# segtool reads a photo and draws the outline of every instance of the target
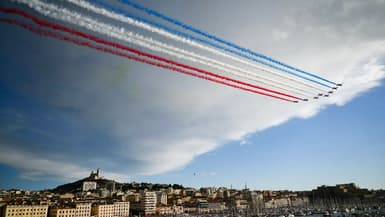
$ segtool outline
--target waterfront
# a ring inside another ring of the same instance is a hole
[[[164,217],[385,217],[385,207],[370,207],[369,208],[359,209],[354,208],[348,209],[348,208],[344,211],[331,210],[311,209],[293,210],[295,209],[275,209],[265,210],[262,212],[256,213],[250,210],[229,210],[221,213],[189,214],[186,213],[174,215],[161,215]]]

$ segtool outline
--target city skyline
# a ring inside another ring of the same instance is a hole
[[[20,216],[63,217],[74,216],[79,217],[98,216],[103,217],[120,216],[124,217],[131,216],[188,216],[192,215],[209,216],[215,214],[220,215],[231,215],[238,214],[239,216],[274,215],[278,213],[286,215],[309,216],[323,214],[327,216],[356,215],[364,214],[374,216],[379,216],[384,213],[384,190],[370,190],[357,187],[354,183],[342,184],[334,186],[320,186],[310,191],[255,191],[246,188],[242,190],[210,187],[197,189],[185,187],[178,185],[159,185],[147,183],[120,183],[103,178],[99,168],[96,172],[92,171],[88,177],[78,181],[59,186],[54,189],[39,191],[28,191],[13,189],[0,191],[0,213],[5,217]]]
[[[262,189],[251,188],[246,181],[243,186],[237,187],[231,184],[228,186],[188,186],[178,183],[161,183],[141,181],[121,182],[114,180],[104,176],[103,172],[99,168],[91,171],[89,176],[83,177],[78,180],[73,180],[68,183],[59,183],[58,185],[50,187],[48,186],[39,189],[10,187],[8,188],[0,188],[1,191],[8,192],[18,191],[35,192],[43,192],[45,191],[57,193],[68,193],[74,191],[78,191],[79,189],[73,187],[81,184],[84,193],[90,191],[97,189],[103,189],[104,184],[98,184],[99,181],[104,181],[118,185],[124,185],[133,186],[131,190],[139,190],[135,188],[144,189],[140,191],[148,191],[152,192],[155,185],[155,189],[159,188],[165,190],[165,188],[188,189],[186,190],[192,189],[196,191],[201,191],[205,189],[224,189],[237,191],[264,192],[308,192],[325,188],[340,188],[342,189],[348,186],[358,189],[362,189],[366,191],[384,191],[385,189],[381,188],[367,188],[357,183],[352,182],[348,183],[323,184],[312,188],[292,189],[288,188],[284,189],[274,189],[270,188]],[[115,193],[121,191],[121,187],[113,189],[117,189]],[[72,190],[67,192],[66,189],[70,189],[73,188]]]
[[[385,75],[385,29],[380,28],[384,19],[385,1],[344,1],[301,1],[272,3],[268,1],[241,1],[235,5],[230,1],[163,1],[147,1],[142,4],[209,32],[283,61],[342,83],[342,87],[328,98],[293,104],[243,92],[153,67],[64,42],[43,37],[1,22],[0,48],[0,176],[8,178],[0,180],[0,188],[44,189],[86,177],[91,169],[100,168],[107,177],[122,182],[144,182],[180,184],[193,187],[209,186],[242,188],[246,183],[250,189],[273,190],[298,190],[313,189],[318,186],[353,182],[366,189],[385,189],[385,108],[383,79]],[[0,5],[31,11],[28,7],[4,0]]]

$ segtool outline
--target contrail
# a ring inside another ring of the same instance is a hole
[[[136,20],[145,24],[149,24],[167,32],[172,34],[194,42],[199,42],[205,44],[223,51],[236,55],[253,61],[275,69],[279,71],[284,72],[288,74],[311,82],[329,89],[333,88],[333,87],[310,78],[297,74],[290,70],[285,69],[261,60],[252,57],[248,55],[228,48],[211,42],[194,36],[174,29],[159,23],[145,19],[146,18],[136,16],[118,8],[105,3],[98,0],[92,0],[97,4],[109,9],[109,10],[114,11]],[[81,0],[74,0],[77,1],[83,1]],[[87,1],[85,4],[89,4]],[[218,54],[221,55],[223,54]],[[283,73],[278,73],[281,74]]]
[[[57,12],[57,14],[52,12],[40,11],[40,12],[48,14],[47,15],[56,19],[64,20],[102,34],[125,41],[132,43],[160,52],[183,59],[202,64],[231,74],[267,85],[303,96],[311,99],[316,94],[303,89],[288,85],[284,83],[261,77],[253,73],[246,71],[241,68],[215,60],[201,55],[168,45],[153,39],[142,36],[138,34],[127,31],[123,28],[119,28],[115,26],[103,23],[93,19],[68,10],[63,8],[60,8],[54,5],[47,5],[43,3],[39,6],[50,8],[47,10],[53,10]],[[59,15],[59,13],[67,15]]]
[[[86,28],[93,31],[115,38],[126,41],[148,48],[152,50],[169,54],[177,57],[182,58],[201,63],[205,63],[210,66],[224,70],[239,76],[239,73],[235,73],[224,68],[189,57],[172,52],[152,45],[148,43],[133,39],[134,38],[125,37],[115,33],[112,31],[119,31],[111,26],[99,23],[91,19],[87,20],[91,23],[85,23],[83,20],[87,18],[75,12],[72,12],[64,8],[60,8],[56,5],[43,3],[38,0],[28,0],[29,5],[40,13],[53,18],[63,20]],[[234,82],[266,91],[267,91],[285,96],[300,100],[304,99],[297,97],[277,91],[266,88],[260,86],[247,83],[233,79],[233,83]],[[101,25],[98,26],[94,26],[95,22]],[[25,2],[27,0],[17,0],[21,2]],[[57,12],[67,14],[65,15],[61,15]],[[129,36],[134,35],[132,32]],[[230,78],[226,79],[229,80]]]
[[[326,82],[333,85],[337,85],[337,83],[331,81],[324,78],[297,68],[286,64],[274,59],[259,53],[249,50],[251,49],[244,48],[233,43],[222,39],[203,31],[170,17],[152,9],[147,8],[130,0],[119,0],[119,1],[136,9],[144,12],[148,14],[159,18],[163,20],[176,25],[194,33],[201,35],[207,38],[236,49],[253,56],[261,58],[273,63],[283,66],[287,68],[318,79]]]
[[[25,12],[15,9],[0,9],[1,12],[8,13],[17,14],[24,17],[32,20],[39,25],[62,31],[94,41],[98,43],[114,47],[120,49],[142,56],[169,64],[195,71],[200,73],[221,79],[247,86],[260,89],[266,91],[288,97],[296,99],[303,100],[303,99],[293,96],[276,91],[271,90],[254,85],[250,84],[227,77],[223,76],[207,71],[170,60],[165,58],[147,53],[128,47],[119,44],[114,42],[109,41],[72,29],[45,21],[31,15]],[[296,100],[291,102],[297,102]],[[259,93],[261,92],[255,91]],[[267,94],[270,96],[271,94]],[[28,2],[31,3],[31,1]]]
[[[126,12],[121,12],[126,15],[113,12],[117,10],[120,12],[120,10],[115,8],[108,8],[112,11],[110,11],[104,8],[97,7],[90,3],[82,0],[67,0],[70,2],[98,14],[117,20],[121,22],[127,23],[146,30],[183,43],[208,51],[214,54],[222,56],[232,60],[252,67],[275,75],[282,78],[287,79],[294,82],[305,86],[309,88],[314,89],[321,92],[326,92],[326,90],[322,89],[317,86],[303,82],[281,74],[281,73],[276,72],[233,56],[226,53],[207,46],[195,42],[201,40],[197,37],[195,41],[181,32],[169,32],[172,31],[168,27],[154,23],[150,21],[143,20],[142,18],[131,18],[134,17]],[[106,7],[110,6],[102,3]]]
[[[168,65],[162,64],[158,62],[152,61],[132,55],[128,55],[128,54],[111,49],[100,46],[94,45],[88,42],[80,40],[76,38],[67,36],[56,32],[45,30],[46,29],[37,28],[29,24],[20,22],[21,21],[16,20],[0,18],[0,22],[3,22],[19,26],[37,34],[69,42],[82,46],[90,48],[101,51],[107,53],[133,60],[151,65],[162,68],[170,70],[184,74],[196,77],[210,81],[238,89],[254,93],[267,96],[285,101],[292,102],[298,102],[294,101],[274,95],[263,92],[261,92],[239,86],[209,77],[197,74],[175,67]],[[3,12],[1,7],[0,10]]]

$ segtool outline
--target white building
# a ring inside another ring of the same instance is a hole
[[[49,217],[87,217],[91,216],[91,203],[78,203],[80,204],[76,204],[75,207],[51,207],[49,211]]]
[[[48,205],[6,205],[4,212],[4,217],[47,217],[48,211]]]
[[[116,202],[113,204],[96,204],[96,205],[92,207],[92,211],[91,212],[92,216],[101,217],[125,217],[129,216],[129,211],[130,203],[128,202]]]
[[[167,206],[157,207],[156,209],[157,211],[155,212],[159,215],[173,215],[180,214],[184,213],[184,209],[183,206],[179,206],[173,205],[175,206]]]
[[[143,210],[145,215],[151,214],[155,214],[156,212],[156,210],[157,196],[155,192],[143,191],[141,197],[141,203],[140,205],[142,212]]]
[[[289,207],[291,203],[290,202],[290,198],[282,198],[278,199],[272,199],[269,201],[265,202],[265,208],[274,208]]]
[[[129,212],[130,204],[129,202],[115,202],[114,205],[114,216],[117,217],[124,217],[129,216]]]
[[[97,187],[97,183],[93,181],[84,181],[83,183],[82,190],[85,191],[95,190]]]
[[[114,217],[114,205],[112,204],[98,204],[94,206],[93,206],[91,211],[91,215],[97,217]]]

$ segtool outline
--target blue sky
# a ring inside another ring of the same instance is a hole
[[[343,82],[344,86],[330,98],[293,105],[239,91],[138,63],[52,39],[41,37],[10,25],[0,24],[0,129],[0,188],[18,188],[39,189],[51,187],[87,176],[92,169],[101,168],[104,176],[122,181],[142,181],[168,183],[178,183],[189,186],[221,186],[242,188],[245,183],[252,189],[311,189],[319,185],[353,182],[368,188],[385,188],[385,168],[384,99],[385,88],[381,83],[385,75],[385,30],[377,27],[382,24],[384,3],[380,1],[362,2],[326,1],[322,3],[313,1],[299,1],[274,4],[267,1],[242,1],[235,7],[231,1],[209,2],[203,9],[199,1],[157,3],[149,1],[146,5],[224,38],[334,80]],[[0,4],[17,7],[8,1]],[[29,11],[26,7],[16,6]],[[218,17],[224,22],[218,23]]]
[[[198,158],[183,170],[158,177],[151,177],[143,180],[149,181],[164,182],[175,179],[196,187],[196,183],[202,183],[206,186],[221,186],[243,188],[245,183],[252,189],[312,189],[323,184],[330,185],[354,182],[362,187],[371,188],[384,188],[385,178],[385,166],[383,157],[385,153],[384,115],[385,101],[379,100],[385,92],[385,87],[381,86],[359,97],[352,102],[342,107],[332,106],[324,110],[314,117],[309,119],[295,119],[281,125],[249,136],[246,144],[231,143]]]
[[[379,100],[385,93],[385,87],[381,86],[366,93],[344,106],[332,106],[324,110],[314,117],[306,120],[300,119],[292,120],[282,125],[249,136],[245,145],[238,142],[230,143],[214,151],[205,154],[197,158],[187,166],[179,170],[159,175],[140,177],[131,181],[141,182],[172,183],[181,183],[188,186],[219,186],[243,188],[246,182],[251,189],[310,189],[323,184],[332,185],[342,183],[355,182],[362,187],[373,188],[384,188],[385,178],[385,164],[383,156],[385,155],[385,135],[383,130],[385,121],[385,101]],[[59,180],[45,179],[32,180],[20,178],[19,170],[3,164],[0,168],[1,177],[8,177],[2,181],[2,188],[10,188],[14,187],[43,189],[63,183]]]

